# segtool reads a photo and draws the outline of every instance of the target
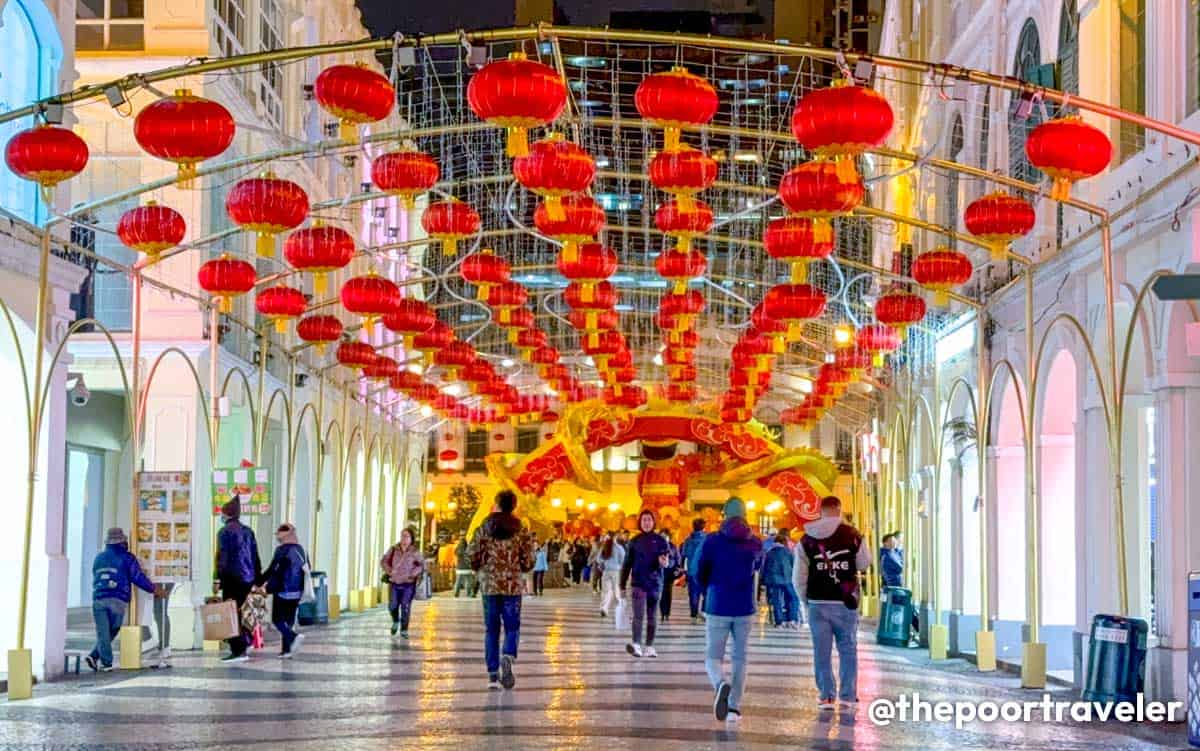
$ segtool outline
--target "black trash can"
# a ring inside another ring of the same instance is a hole
[[[1188,614],[1189,622],[1188,655],[1187,705],[1188,741],[1191,746],[1200,747],[1200,713],[1192,710],[1200,699],[1200,626],[1200,572],[1191,572],[1188,576]]]
[[[301,625],[327,624],[329,619],[328,600],[328,579],[325,572],[315,571],[311,573],[315,600],[310,603],[302,603],[298,610],[298,620]]]
[[[1144,692],[1148,626],[1147,622],[1140,619],[1101,614],[1094,617],[1090,632],[1088,658],[1085,685],[1082,697],[1085,701],[1102,702],[1135,702],[1138,694]]]
[[[880,612],[876,640],[878,644],[902,647],[908,647],[910,641],[911,627],[913,620],[912,590],[896,587],[883,588],[880,594]]]

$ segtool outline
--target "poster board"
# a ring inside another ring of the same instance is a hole
[[[219,515],[222,506],[236,494],[240,498],[242,515],[266,515],[271,513],[272,499],[272,491],[271,474],[269,468],[257,467],[214,468],[212,478],[211,489],[212,515]]]
[[[135,554],[148,577],[155,583],[182,583],[190,580],[192,551],[192,477],[189,471],[171,472],[141,472],[138,477],[137,522],[134,530]]]

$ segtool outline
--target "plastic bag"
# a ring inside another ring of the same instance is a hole
[[[316,600],[315,591],[309,566],[306,562],[303,567],[303,591],[300,600],[301,604],[313,603]]]
[[[614,618],[614,627],[619,632],[631,629],[631,614],[627,598],[623,598],[618,600],[615,611]]]

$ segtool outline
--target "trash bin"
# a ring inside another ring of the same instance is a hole
[[[902,647],[908,647],[913,619],[912,590],[896,587],[883,588],[880,594],[880,612],[876,640],[878,644]]]
[[[300,604],[298,611],[298,620],[301,625],[327,624],[329,615],[328,604],[328,579],[325,572],[313,571],[311,574],[315,598],[313,602]]]
[[[1095,616],[1091,627],[1085,685],[1082,697],[1085,701],[1114,702],[1135,702],[1138,694],[1144,692],[1145,666],[1147,647],[1148,623],[1140,619],[1101,614]]]
[[[1200,572],[1191,572],[1188,576],[1188,615],[1189,621],[1187,698],[1188,740],[1190,745],[1200,747],[1200,712],[1195,709],[1200,701]]]

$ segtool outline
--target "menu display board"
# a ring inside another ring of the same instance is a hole
[[[214,515],[219,515],[222,506],[236,494],[240,499],[241,511],[242,515],[263,515],[270,514],[272,505],[270,472],[269,468],[253,467],[238,467],[214,469],[211,486],[212,492],[211,502]]]
[[[143,569],[152,581],[159,583],[180,583],[188,581],[191,575],[191,538],[192,477],[190,472],[140,472],[138,483],[138,519],[134,533],[135,552]]]

